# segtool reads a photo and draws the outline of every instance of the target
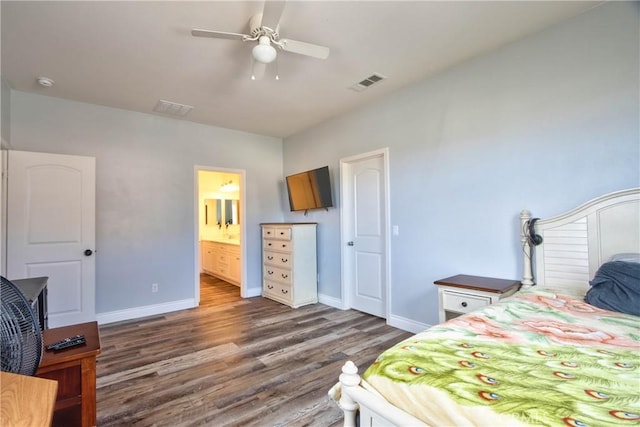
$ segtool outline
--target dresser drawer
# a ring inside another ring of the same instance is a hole
[[[275,238],[281,240],[291,240],[291,228],[289,227],[276,227],[275,232]]]
[[[290,286],[292,282],[292,274],[290,270],[266,265],[264,269],[263,275],[266,280],[276,281]]]
[[[292,248],[292,243],[289,241],[282,241],[266,239],[263,242],[263,250],[274,250],[281,251],[290,252]]]
[[[291,240],[292,231],[290,227],[280,227],[276,226],[272,227],[266,225],[263,229],[263,239]]]
[[[271,226],[263,226],[262,229],[262,235],[263,239],[274,239],[276,234],[276,228]]]
[[[460,313],[467,313],[485,306],[491,304],[491,299],[480,296],[453,292],[446,290],[442,294],[443,310],[452,311]]]
[[[277,299],[289,301],[293,298],[291,285],[288,285],[267,280],[264,280],[263,291],[267,296],[271,296]]]
[[[264,251],[263,258],[263,263],[272,265],[280,267],[290,268],[292,264],[292,254],[288,253],[280,253],[268,251]]]

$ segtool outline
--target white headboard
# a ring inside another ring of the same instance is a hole
[[[522,283],[524,287],[532,286],[535,280],[537,286],[562,290],[579,291],[586,293],[589,287],[589,282],[601,264],[617,253],[640,253],[640,187],[614,192],[592,200],[568,212],[546,219],[541,219],[535,222],[535,232],[542,237],[543,241],[540,245],[531,247],[527,242],[528,223],[532,215],[526,210],[521,212],[521,237],[524,255],[524,270]],[[535,274],[533,273],[531,258],[533,252],[535,261]]]

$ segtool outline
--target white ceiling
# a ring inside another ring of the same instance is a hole
[[[262,10],[263,2],[232,1],[166,2],[136,1],[6,1],[1,2],[2,74],[13,89],[151,114],[156,103],[162,99],[196,107],[183,119],[271,136],[285,137],[376,99],[388,93],[583,12],[603,2],[570,1],[291,1],[287,3],[280,22],[279,36],[331,47],[330,56],[325,61],[278,50],[279,81],[274,80],[274,67],[270,65],[263,80],[251,81],[251,43],[241,41],[191,37],[191,28],[247,33],[248,18]],[[348,88],[373,73],[383,74],[388,79],[359,93]],[[35,79],[40,76],[52,77],[56,84],[50,88],[39,87]]]

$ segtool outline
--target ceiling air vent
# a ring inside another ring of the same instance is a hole
[[[381,81],[386,78],[386,77],[376,73],[366,78],[350,87],[353,90],[359,92],[363,91],[376,83]]]
[[[185,105],[163,100],[159,100],[155,107],[153,111],[169,115],[176,116],[184,116],[190,112],[194,108],[193,106]]]

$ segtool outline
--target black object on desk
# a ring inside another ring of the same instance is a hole
[[[38,318],[41,329],[48,329],[47,298],[47,287],[48,277],[34,277],[36,278],[16,279],[11,281],[23,294],[30,303]]]
[[[84,335],[76,335],[72,337],[68,337],[46,346],[46,349],[49,350],[57,351],[76,346],[86,344],[86,340]]]

